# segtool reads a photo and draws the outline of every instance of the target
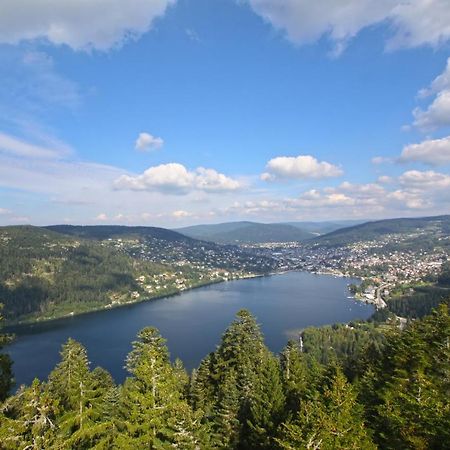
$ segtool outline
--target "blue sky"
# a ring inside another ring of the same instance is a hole
[[[213,0],[94,0],[85,3],[78,0],[4,0],[0,17],[0,224],[115,223],[176,227],[188,224],[235,220],[276,221],[375,218],[448,214],[450,210],[450,9],[449,0],[341,0]]]

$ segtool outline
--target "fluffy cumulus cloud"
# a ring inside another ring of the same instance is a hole
[[[335,46],[334,51],[337,55],[344,49],[350,39],[357,35],[363,28],[384,22],[390,26],[392,32],[386,47],[392,49],[427,45],[436,46],[450,39],[450,10],[447,0],[415,0],[403,2],[399,0],[323,0],[319,1],[303,0],[247,0],[254,11],[275,27],[284,31],[289,39],[298,44],[315,42],[324,35],[328,36]]]
[[[413,110],[414,121],[413,125],[420,130],[425,131],[431,131],[443,127],[450,126],[450,58],[448,58],[446,67],[442,74],[435,78],[429,87],[420,90],[418,96],[421,100],[429,97],[433,97],[432,101],[425,109],[418,107]]]
[[[160,149],[164,144],[163,139],[159,137],[155,137],[147,132],[141,132],[135,142],[135,148],[140,151],[150,151]]]
[[[450,189],[450,175],[445,174],[433,171],[422,171],[412,170],[406,172],[399,177],[400,184],[407,187],[422,190],[431,190]]]
[[[408,171],[396,179],[391,179],[389,189],[384,185],[378,183],[356,184],[345,182],[338,186],[317,190],[311,190],[302,194],[297,198],[286,200],[287,205],[301,210],[310,214],[315,211],[323,213],[325,217],[333,210],[335,215],[340,214],[350,217],[397,216],[401,214],[409,214],[415,211],[420,212],[439,213],[443,207],[447,207],[450,201],[445,194],[446,187],[450,186],[450,176],[430,171],[425,172],[417,171]]]
[[[424,110],[420,108],[415,108],[413,112],[414,120],[414,126],[423,131],[431,131],[441,127],[450,126],[450,90],[448,89],[439,93],[430,105]]]
[[[21,0],[19,5],[17,0],[3,0],[1,5],[0,22],[0,43],[15,44],[25,40],[45,39],[56,45],[65,44],[76,50],[92,49],[107,50],[114,46],[118,46],[128,39],[137,37],[150,29],[155,18],[163,15],[169,5],[173,4],[176,0],[91,0],[87,1],[73,0]]]
[[[450,164],[450,136],[440,139],[426,140],[418,144],[412,144],[405,147],[399,159],[400,162],[419,162],[434,166],[445,165]]]
[[[263,199],[253,201],[241,202],[237,201],[223,212],[232,216],[247,217],[277,221],[282,217],[292,220],[326,220],[342,218],[359,218],[363,219],[393,217],[416,215],[426,215],[441,214],[450,207],[450,199],[447,193],[450,186],[450,175],[431,171],[415,171],[408,171],[397,177],[388,177],[387,183],[377,182],[364,184],[344,182],[336,186],[308,190],[294,197]]]
[[[324,161],[321,162],[312,156],[308,155],[300,155],[296,157],[277,157],[269,161],[266,166],[266,172],[261,175],[261,180],[270,181],[290,179],[321,179],[340,176],[343,172],[342,169],[334,165]]]
[[[186,167],[178,163],[169,163],[151,167],[141,174],[136,176],[128,175],[123,175],[114,181],[114,187],[118,190],[151,191],[157,191],[165,193],[178,194],[186,194],[195,190],[207,192],[218,192],[235,191],[241,187],[240,182],[216,171],[217,170],[200,167],[190,172]]]

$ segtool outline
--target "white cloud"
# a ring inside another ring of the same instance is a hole
[[[430,85],[429,87],[420,90],[418,94],[418,98],[425,98],[432,95],[435,95],[442,91],[450,88],[450,56],[447,60],[447,64],[445,69],[443,73],[436,77]]]
[[[393,182],[393,178],[389,176],[383,175],[384,176],[380,176],[377,181],[382,184],[391,184]]]
[[[300,155],[296,157],[277,157],[269,161],[266,166],[267,171],[261,175],[261,179],[267,181],[272,181],[280,179],[320,179],[333,177],[337,177],[343,174],[342,169],[334,165],[327,162],[320,162],[315,158],[309,155]]]
[[[200,167],[191,172],[186,167],[178,163],[169,163],[151,167],[142,174],[137,176],[127,175],[123,175],[114,182],[114,187],[119,190],[150,191],[156,191],[175,194],[186,194],[194,190],[209,192],[216,192],[235,191],[241,187],[241,183],[214,170]]]
[[[421,162],[429,165],[436,166],[450,164],[450,136],[441,139],[427,140],[417,144],[412,144],[404,147],[398,162]]]
[[[159,137],[155,137],[147,132],[143,132],[139,134],[139,135],[135,143],[135,149],[142,151],[149,151],[161,149],[164,144],[163,139]]]
[[[446,67],[443,73],[434,79],[430,86],[419,91],[418,98],[425,98],[431,96],[435,96],[433,100],[426,109],[418,107],[413,110],[414,121],[413,125],[420,130],[425,132],[434,130],[443,127],[450,126],[450,58],[448,58]]]
[[[181,219],[186,218],[191,216],[192,214],[184,210],[177,210],[172,212],[172,216],[176,219]]]
[[[0,132],[0,152],[6,153],[11,155],[23,157],[29,157],[41,159],[57,159],[68,155],[68,151],[67,147],[63,146],[60,148],[50,148],[31,144],[13,136]]]
[[[4,215],[11,214],[11,211],[5,208],[0,208],[0,215]]]
[[[450,89],[448,89],[438,93],[436,97],[426,110],[420,108],[416,108],[413,110],[414,122],[414,126],[423,131],[431,131],[441,127],[450,126]]]
[[[377,156],[378,157],[374,157],[371,159],[371,163],[375,165],[379,165],[383,164],[390,163],[392,162],[392,158],[387,157]]]
[[[447,0],[416,0],[404,2],[397,0],[323,0],[319,1],[303,0],[247,0],[254,11],[276,28],[283,30],[291,41],[298,44],[312,43],[318,40],[323,36],[328,36],[335,46],[333,52],[336,56],[343,51],[349,41],[363,29],[370,26],[384,22],[389,24],[393,34],[387,44],[387,48],[392,49],[414,47],[425,45],[437,46],[447,41],[450,37],[450,10]]]
[[[399,182],[403,185],[412,188],[423,190],[433,190],[446,189],[450,188],[450,175],[445,174],[433,171],[422,171],[412,170],[406,172],[399,177]]]
[[[45,39],[56,45],[65,44],[76,50],[84,50],[88,49],[107,50],[115,46],[119,46],[127,40],[139,37],[150,29],[155,18],[163,15],[169,5],[173,4],[176,0],[91,0],[87,1],[73,0],[21,0],[18,4],[17,0],[3,0],[1,5],[0,24],[0,43],[16,44],[25,40]]]
[[[95,218],[96,221],[100,221],[103,222],[108,221],[108,217],[107,214],[103,213],[99,213],[101,214],[98,214]]]
[[[407,48],[412,48],[427,45],[434,47],[441,45],[449,41],[450,35],[450,10],[448,0],[411,0],[407,1],[395,0],[395,6],[391,12],[386,18],[391,20],[396,33],[388,43],[388,49]]]

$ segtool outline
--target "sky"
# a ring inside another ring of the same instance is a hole
[[[0,0],[0,225],[25,224],[105,224],[150,225],[174,228],[192,224],[247,220],[265,222],[391,218],[450,214],[450,0],[126,0]]]

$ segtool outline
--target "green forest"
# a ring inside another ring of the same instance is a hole
[[[130,294],[136,291],[140,299],[173,294],[180,291],[173,283],[168,283],[157,292],[146,292],[136,278],[145,275],[147,279],[155,275],[164,273],[172,275],[181,269],[165,264],[160,264],[131,257],[125,253],[104,245],[99,241],[87,241],[37,227],[22,226],[0,228],[0,303],[4,304],[3,316],[10,323],[56,318],[85,312],[134,301]],[[201,284],[199,271],[189,267],[183,269],[186,276],[192,284]]]
[[[107,371],[98,367],[91,370],[87,350],[71,338],[62,347],[60,361],[46,380],[35,380],[31,386],[23,386],[12,396],[7,396],[10,379],[10,362],[6,355],[1,358],[1,375],[0,448],[5,449],[273,449],[450,449],[450,319],[448,305],[441,305],[429,315],[411,322],[403,331],[394,326],[377,327],[370,324],[352,324],[304,330],[299,340],[289,342],[279,356],[268,351],[256,320],[247,310],[241,310],[225,332],[215,352],[207,355],[196,370],[188,374],[179,360],[171,362],[165,340],[154,327],[141,330],[125,363],[129,376],[122,385],[117,385]]]

